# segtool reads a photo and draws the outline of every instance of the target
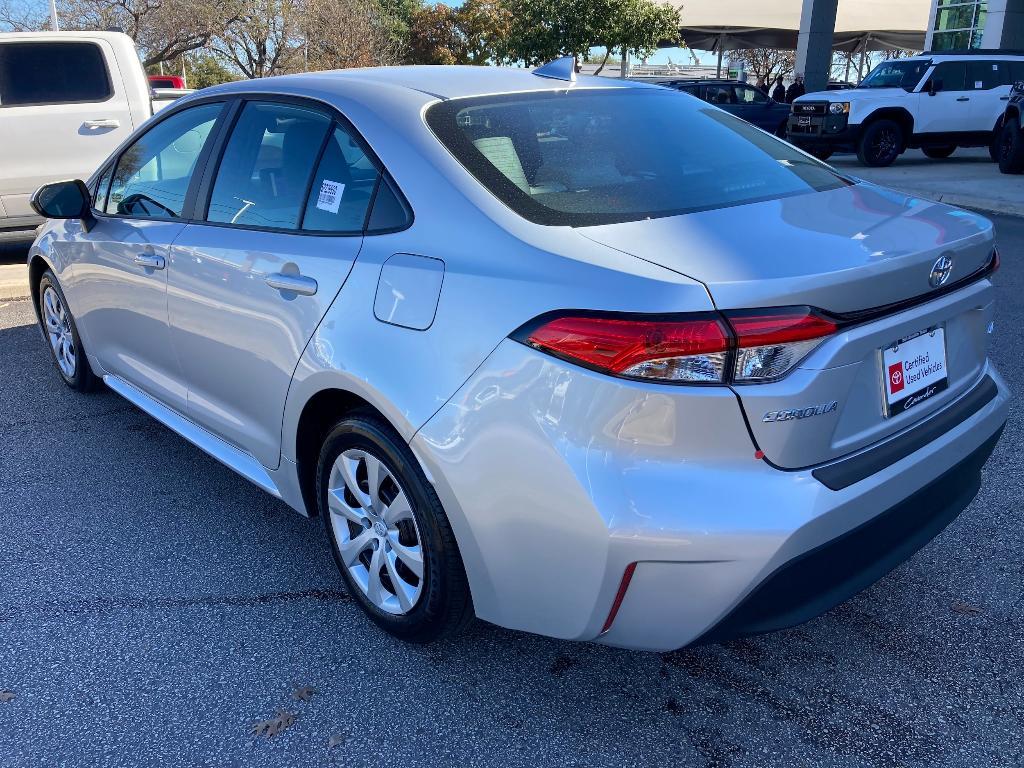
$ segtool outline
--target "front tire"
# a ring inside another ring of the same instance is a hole
[[[956,145],[946,145],[942,146],[923,147],[922,152],[928,157],[932,159],[944,159],[950,157],[956,149]]]
[[[98,388],[99,380],[92,371],[75,322],[56,276],[50,270],[46,270],[40,279],[38,288],[40,325],[48,344],[55,367],[65,384],[75,391],[90,392]]]
[[[339,421],[328,434],[321,450],[317,474],[317,499],[334,558],[350,594],[372,621],[389,633],[408,642],[425,643],[457,633],[473,616],[472,604],[463,564],[451,526],[436,494],[408,446],[391,427],[372,411],[358,411]]]
[[[891,165],[903,151],[905,144],[902,128],[894,121],[886,119],[879,119],[869,124],[865,129],[858,144],[857,153],[859,161],[864,165],[870,167],[885,167]]]
[[[1015,120],[1004,125],[1000,133],[998,145],[998,162],[1000,172],[1006,174],[1019,174],[1024,172],[1024,135]]]

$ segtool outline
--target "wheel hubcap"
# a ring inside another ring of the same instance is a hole
[[[418,603],[422,590],[424,569],[422,539],[407,495],[395,477],[379,459],[362,449],[348,449],[340,455],[331,469],[327,495],[331,529],[344,567],[369,601],[382,611],[398,615],[407,613]]]
[[[58,365],[65,376],[70,378],[74,376],[76,368],[77,354],[71,329],[69,315],[56,291],[48,286],[44,291],[42,305],[45,330]]]

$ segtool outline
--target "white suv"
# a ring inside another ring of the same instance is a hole
[[[869,166],[889,166],[906,148],[921,148],[929,158],[947,158],[958,147],[987,146],[994,160],[997,156],[995,145],[1012,82],[1024,78],[1024,56],[981,51],[932,53],[882,62],[855,89],[810,93],[794,101],[786,135],[791,142],[824,160],[837,151],[855,151],[862,164]]]

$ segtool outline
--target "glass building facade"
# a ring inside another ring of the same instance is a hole
[[[937,51],[945,50],[981,48],[987,12],[987,0],[937,0],[931,49]]]

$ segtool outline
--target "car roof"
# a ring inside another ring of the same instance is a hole
[[[450,66],[413,65],[409,66],[361,68],[306,73],[230,83],[205,89],[203,93],[224,92],[241,92],[266,89],[276,92],[287,91],[290,87],[327,92],[343,89],[348,83],[365,85],[369,84],[418,92],[441,99],[535,91],[556,91],[596,88],[610,89],[657,88],[658,85],[620,79],[579,75],[575,83],[536,75],[530,70],[522,68],[458,65]]]

